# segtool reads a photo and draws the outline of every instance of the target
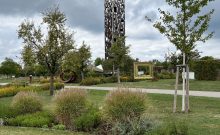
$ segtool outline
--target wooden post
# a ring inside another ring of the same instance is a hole
[[[177,104],[177,94],[179,79],[179,67],[177,67],[176,76],[176,81],[175,88],[174,99],[173,112],[174,114],[176,112]]]
[[[189,67],[187,64],[186,69],[186,95],[185,99],[186,97],[185,102],[186,100],[185,105],[185,112],[188,113],[189,111]]]

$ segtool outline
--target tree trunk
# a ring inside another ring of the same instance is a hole
[[[50,78],[50,95],[53,96],[54,94],[54,75],[51,75]]]
[[[117,75],[118,83],[120,83],[120,70],[121,69],[117,68]]]
[[[84,74],[82,70],[81,72],[81,77],[83,81],[84,79]]]
[[[113,62],[113,64],[112,75],[115,76],[115,66]]]
[[[177,67],[176,76],[176,83],[175,87],[174,100],[173,113],[176,113],[177,103],[177,92],[178,88],[179,76],[179,67]]]

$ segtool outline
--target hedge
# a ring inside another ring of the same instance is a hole
[[[203,61],[199,61],[195,62],[195,66],[194,68],[195,72],[195,76],[197,80],[216,80],[218,75],[217,69],[218,69],[219,62],[215,60],[201,60]]]

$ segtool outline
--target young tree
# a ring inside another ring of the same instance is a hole
[[[159,8],[160,15],[161,13],[160,21],[157,21],[154,25],[155,28],[159,30],[161,34],[165,35],[168,39],[169,41],[175,45],[177,49],[181,50],[183,57],[183,65],[187,65],[189,60],[190,60],[190,54],[195,48],[198,41],[204,42],[211,38],[213,36],[213,32],[206,34],[204,34],[207,30],[209,26],[209,23],[211,19],[211,15],[215,12],[213,10],[203,15],[199,14],[203,7],[207,6],[207,4],[214,0],[166,0],[167,3],[171,6],[172,6],[178,10],[175,14],[173,14],[168,11],[164,11],[160,9]],[[188,112],[188,103],[184,103],[185,102],[185,98],[183,97],[183,106],[182,111],[184,111]],[[188,92],[189,94],[188,88],[186,92],[187,95],[186,100],[188,101]],[[183,79],[183,86],[185,86],[185,79]],[[184,67],[183,71],[184,77],[185,75],[185,69]]]
[[[91,57],[91,55],[90,46],[88,46],[84,43],[86,42],[83,42],[82,45],[78,50],[78,57],[79,61],[80,65],[79,63],[80,67],[79,67],[81,74],[81,78],[84,79],[85,70],[87,69],[89,62],[89,61]]]
[[[6,58],[5,59],[1,64],[0,68],[1,74],[3,74],[7,76],[7,79],[9,75],[17,75],[21,73],[21,66],[17,63],[14,61],[12,60],[14,59]]]
[[[31,46],[25,45],[23,49],[22,50],[21,55],[22,57],[21,58],[23,62],[24,66],[25,77],[27,74],[27,73],[32,74],[35,72],[35,65],[37,61],[36,62],[36,57],[33,51],[33,48]]]
[[[77,50],[72,50],[67,53],[64,57],[62,64],[62,68],[65,72],[69,72],[71,74],[79,74],[81,75],[81,79],[84,79],[84,75],[89,63],[89,61],[91,57],[90,47],[88,46],[83,42],[81,47]]]
[[[74,42],[72,38],[72,33],[68,32],[68,29],[65,28],[66,17],[65,14],[60,11],[58,7],[56,8],[50,9],[43,13],[43,23],[41,24],[46,24],[47,28],[47,34],[45,37],[43,34],[40,26],[36,28],[33,22],[28,21],[24,21],[19,27],[18,33],[18,37],[23,39],[23,42],[27,45],[32,47],[33,51],[37,57],[38,63],[45,66],[47,68],[48,72],[50,75],[50,95],[54,95],[54,77],[56,74],[60,69],[61,61],[63,57],[70,49],[74,48],[73,46]]]
[[[114,64],[117,69],[117,73],[118,83],[120,83],[120,68],[121,68],[125,65],[126,61],[125,61],[128,56],[129,52],[129,46],[125,46],[125,37],[119,37],[116,39],[116,43],[115,41],[110,49],[110,56],[113,61]]]

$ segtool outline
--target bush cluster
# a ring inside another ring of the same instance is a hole
[[[14,118],[7,119],[5,123],[7,124],[5,125],[14,126],[31,127],[39,127],[41,128],[46,126],[47,127],[51,127],[53,122],[54,122],[54,117],[51,113],[45,112],[35,112],[37,113],[22,115],[20,115]]]
[[[113,91],[107,95],[104,105],[103,109],[99,110],[96,106],[92,105],[87,99],[87,92],[82,89],[76,89],[59,91],[55,96],[53,101],[55,102],[55,111],[54,113],[42,111],[42,105],[39,98],[36,93],[30,92],[20,92],[14,97],[11,105],[13,109],[16,113],[16,115],[10,118],[6,119],[5,124],[11,126],[37,127],[46,128],[50,127],[54,129],[69,129],[77,131],[94,132],[97,134],[122,134],[120,135],[135,134],[140,135],[144,134],[151,129],[152,125],[151,121],[145,117],[142,116],[146,108],[146,97],[144,93],[138,92],[133,92],[126,88],[118,88],[118,90]]]
[[[11,86],[9,87],[1,88],[0,91],[0,97],[7,97],[16,95],[18,92],[23,91],[35,91],[33,92],[41,91],[40,87],[29,86],[25,87],[19,87]]]
[[[219,62],[218,62],[215,60],[203,60],[195,62],[194,71],[195,69],[195,76],[197,80],[216,80],[218,75],[218,70],[217,72]]]
[[[27,87],[19,86],[11,86],[0,88],[0,98],[3,97],[8,97],[16,95],[18,92],[23,91],[34,91],[32,92],[44,91],[49,90],[50,84],[43,84],[40,86],[25,86]],[[64,84],[62,83],[55,83],[54,86],[55,84],[55,89],[58,90],[62,89],[64,86]]]
[[[176,77],[174,73],[168,72],[161,72],[163,73],[159,73],[155,76],[159,79],[175,79],[175,77]]]
[[[42,110],[42,106],[43,106],[40,98],[36,93],[30,92],[20,92],[14,97],[13,98],[11,105],[11,106],[14,110],[16,114],[21,114],[34,113],[38,111],[41,111]]]
[[[62,83],[54,83],[54,89],[56,90],[60,90],[60,89],[64,88],[64,84]],[[49,90],[50,88],[50,83],[47,83],[43,84],[40,86],[39,87],[43,90]]]
[[[81,89],[76,89],[72,90],[67,90],[59,92],[55,97],[56,109],[56,117],[59,122],[60,123],[64,125],[69,129],[83,131],[89,131],[93,129],[93,128],[97,126],[100,120],[100,115],[99,117],[98,109],[90,105],[86,98],[87,96],[86,91]]]
[[[111,76],[113,77],[90,77],[86,78],[80,82],[80,85],[84,86],[88,86],[100,84],[109,83],[113,83],[117,82],[117,77],[115,76]],[[121,82],[132,82],[134,81],[133,77],[127,76],[123,76],[119,79],[121,79]]]

